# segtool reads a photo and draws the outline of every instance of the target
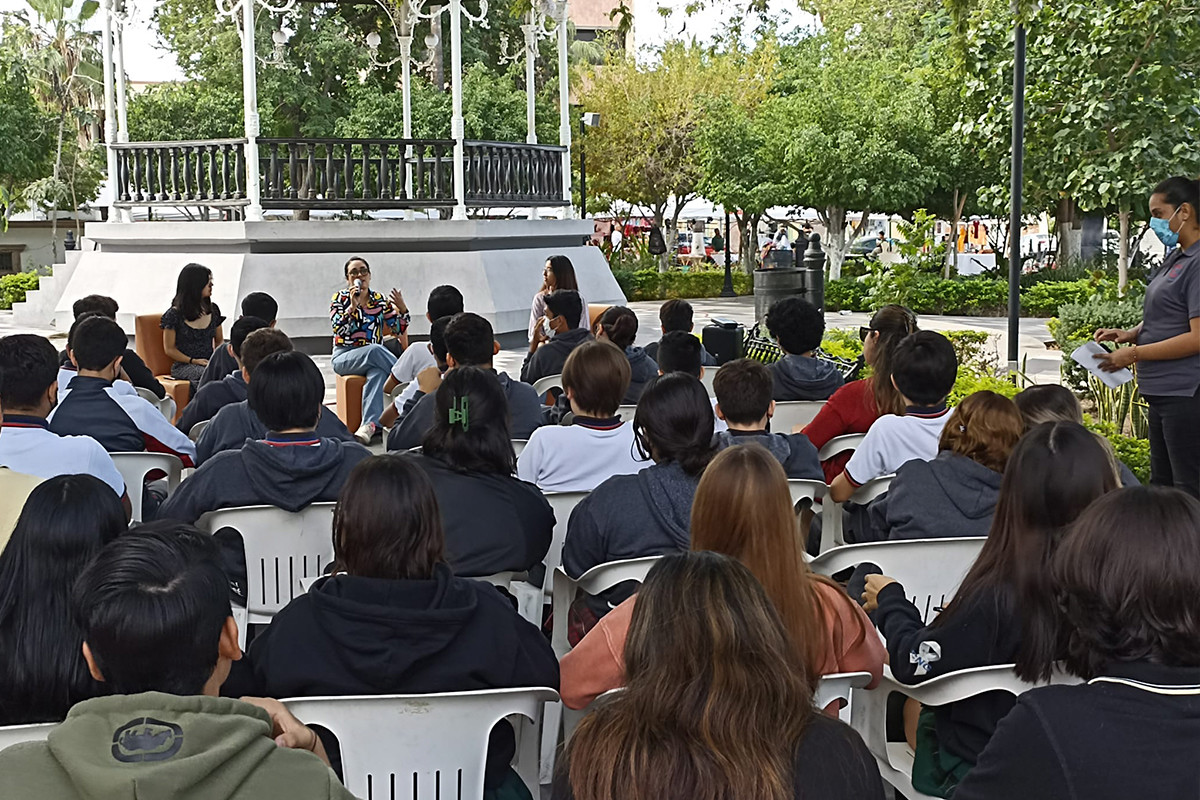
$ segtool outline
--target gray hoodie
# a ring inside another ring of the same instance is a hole
[[[777,401],[825,401],[839,388],[844,384],[844,379],[837,366],[830,362],[811,357],[796,355],[785,355],[782,359],[769,366],[774,380],[773,399]]]
[[[887,494],[875,501],[869,508],[871,526],[877,539],[907,539],[973,536],[986,536],[989,531],[1002,479],[1002,475],[966,457],[943,450],[933,461],[912,460],[899,468]]]
[[[628,389],[623,399],[623,403],[627,405],[636,405],[647,383],[658,375],[658,366],[655,360],[651,358],[644,348],[632,346],[625,349],[625,353],[629,361],[631,369],[631,381]]]
[[[789,479],[807,479],[825,481],[824,475],[816,448],[805,434],[793,434],[771,433],[764,430],[748,431],[727,430],[717,433],[714,437],[714,445],[719,451],[735,445],[754,443],[764,447],[779,460]]]

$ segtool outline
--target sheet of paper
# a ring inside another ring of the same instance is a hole
[[[1116,389],[1133,379],[1133,373],[1127,368],[1123,368],[1114,372],[1106,372],[1101,370],[1095,356],[1108,353],[1101,345],[1095,342],[1087,342],[1075,350],[1071,355],[1072,360],[1081,365],[1108,387]]]

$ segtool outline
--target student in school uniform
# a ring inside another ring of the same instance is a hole
[[[671,331],[664,334],[655,351],[660,375],[675,372],[683,372],[702,380],[705,374],[704,349],[697,337],[681,331]],[[710,397],[710,402],[714,410],[714,432],[719,434],[729,429],[727,423],[716,414],[717,399]]]
[[[380,419],[381,426],[388,429],[387,441],[389,450],[399,450],[398,441],[392,437],[399,435],[400,423],[403,419],[416,405],[418,393],[422,392],[419,379],[415,379],[409,383],[383,412]],[[447,347],[445,337],[445,331],[452,317],[436,318],[431,324],[429,346],[430,352],[434,359],[433,367],[438,377],[449,369],[447,362]],[[427,388],[434,385],[433,381],[434,373],[427,367],[423,372]]]
[[[124,481],[108,453],[97,441],[87,436],[61,436],[52,432],[46,419],[54,405],[57,394],[57,353],[53,345],[43,337],[27,334],[18,334],[0,338],[0,405],[3,409],[2,433],[0,437],[0,466],[22,474],[44,479],[65,474],[90,474],[105,482],[122,500],[128,516],[131,511]]]
[[[196,442],[198,467],[217,454],[229,450],[240,450],[247,441],[263,439],[269,431],[246,400],[224,406],[212,419]],[[264,358],[273,353],[294,350],[290,339],[278,329],[261,329],[248,335],[242,346],[242,371],[245,382],[250,385],[255,370]],[[349,442],[353,437],[346,427],[336,415],[322,406],[316,425],[316,432],[320,437]]]
[[[532,384],[545,377],[561,374],[567,358],[574,349],[594,337],[587,327],[577,327],[573,323],[587,311],[577,290],[559,289],[545,296],[545,326],[539,325],[533,328],[530,347],[521,369],[521,381]],[[551,333],[546,333],[547,326]]]
[[[166,397],[165,388],[158,382],[153,373],[133,349],[127,347],[122,362],[122,368],[126,378],[134,387],[150,390],[160,401]],[[73,318],[76,323],[86,314],[98,313],[115,320],[119,307],[117,301],[112,298],[100,295],[89,295],[74,302],[72,308]],[[73,373],[75,368],[65,350],[59,357],[60,368],[68,369]],[[73,376],[64,376],[60,373],[59,381],[60,387],[65,387]]]
[[[405,349],[393,367],[384,387],[385,396],[402,383],[413,383],[421,372],[430,367],[439,366],[431,342],[425,343],[414,343]],[[432,325],[435,321],[444,317],[451,317],[464,312],[464,300],[462,294],[455,286],[443,285],[434,288],[430,293],[427,302],[426,318]]]
[[[185,408],[177,424],[178,429],[186,434],[199,422],[210,420],[223,406],[244,401],[247,396],[247,384],[241,368],[241,350],[247,336],[257,330],[272,327],[267,321],[258,317],[244,315],[232,324],[228,347],[232,350],[236,368],[219,380],[202,383],[193,398]]]
[[[593,328],[593,334],[597,339],[609,341],[622,349],[630,363],[631,369],[631,381],[623,402],[627,404],[636,404],[647,382],[659,374],[658,365],[642,348],[634,346],[638,327],[637,315],[627,306],[612,306],[605,310],[597,319]]]
[[[219,381],[238,371],[240,367],[236,359],[236,353],[231,342],[217,346],[210,357],[200,380],[200,388],[212,382]],[[268,327],[275,327],[278,313],[278,304],[273,297],[264,292],[252,292],[243,299],[241,305],[241,318],[251,317],[263,320]]]
[[[71,355],[79,373],[71,381],[69,393],[48,417],[51,431],[61,436],[88,435],[95,439],[109,452],[160,452],[177,456],[186,468],[194,465],[195,445],[168,421],[156,407],[141,397],[125,393],[112,386],[118,377],[127,340],[124,332],[115,321],[101,316],[84,319],[79,326]]]
[[[62,355],[65,360],[60,362],[57,379],[58,385],[58,403],[63,402],[70,392],[70,383],[78,374],[78,369],[72,355],[77,332],[82,323],[91,317],[106,316],[99,312],[89,311],[81,314],[75,319],[68,333],[67,346]],[[124,367],[124,356],[121,369],[118,379],[113,382],[113,387],[116,392],[133,396],[139,396],[137,390],[129,379]]]

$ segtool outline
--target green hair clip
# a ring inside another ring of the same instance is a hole
[[[469,430],[469,398],[465,396],[456,399],[449,409],[448,421],[450,425],[460,424],[464,433]]]

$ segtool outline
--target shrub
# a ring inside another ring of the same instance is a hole
[[[613,274],[625,295],[629,301],[701,298],[719,296],[724,284],[724,271],[693,270],[688,272],[670,271],[662,274],[655,269],[640,269],[635,271],[614,270]],[[751,294],[753,289],[751,276],[736,270],[732,275],[734,288],[739,295]]]
[[[870,310],[867,300],[869,289],[869,285],[854,278],[844,277],[837,280],[825,281],[825,310],[833,312],[844,311],[864,312]]]
[[[1116,426],[1111,423],[1097,421],[1089,415],[1085,415],[1084,423],[1087,428],[1105,437],[1110,443],[1117,459],[1125,464],[1142,483],[1148,483],[1150,479],[1150,449],[1148,440],[1125,436],[1118,432]]]
[[[857,329],[845,328],[832,328],[826,330],[825,336],[821,344],[821,350],[830,356],[851,361],[855,360],[862,354],[862,343]]]
[[[39,275],[35,272],[21,272],[0,277],[0,309],[11,309],[14,303],[23,302],[28,291],[37,290],[39,283]]]
[[[1048,281],[1035,284],[1022,292],[1022,306],[1031,316],[1052,316],[1058,313],[1059,306],[1084,303],[1094,294],[1094,286],[1090,280],[1078,280],[1074,281]]]
[[[1010,398],[1016,395],[1019,389],[1012,381],[1005,377],[998,377],[993,374],[981,371],[969,365],[960,364],[956,381],[947,402],[951,406],[955,406],[968,396],[979,391],[989,390]]]
[[[1097,328],[1131,328],[1142,320],[1142,302],[1132,297],[1122,300],[1102,300],[1093,298],[1081,303],[1066,304],[1059,308],[1058,317],[1047,322],[1049,329],[1062,352],[1063,363],[1062,370],[1063,383],[1078,393],[1084,393],[1087,389],[1087,372],[1070,359],[1070,354],[1082,344],[1091,339]]]

